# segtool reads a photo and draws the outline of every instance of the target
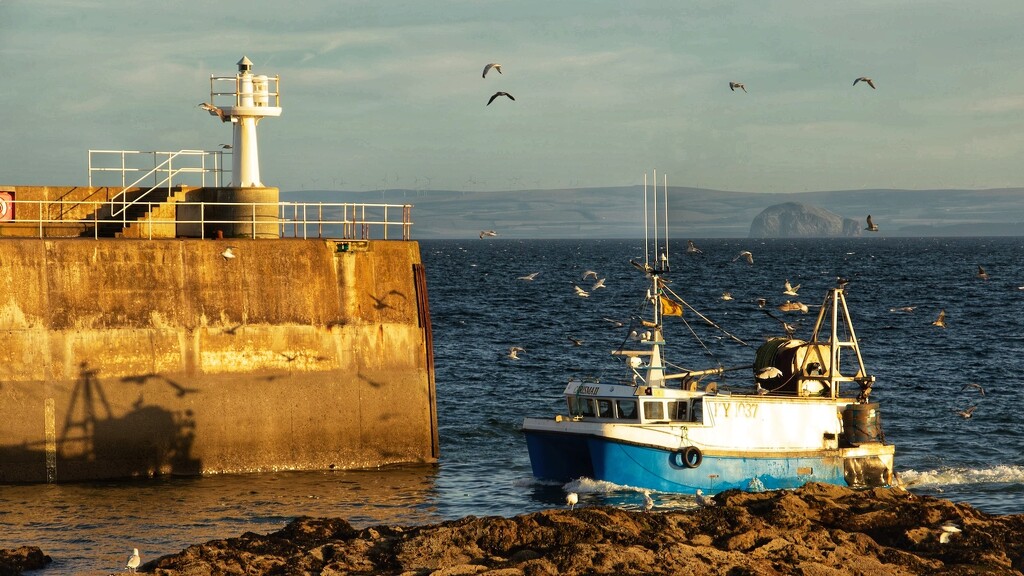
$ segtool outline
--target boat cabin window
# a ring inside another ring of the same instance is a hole
[[[670,402],[670,414],[672,414],[672,419],[676,420],[687,421],[688,419],[688,402],[684,401],[678,402]]]
[[[703,424],[702,405],[702,401],[699,399],[694,399],[692,405],[692,417],[691,419],[693,422]]]
[[[605,418],[610,418],[614,417],[612,407],[612,403],[610,400],[602,399],[597,400],[598,409],[598,413],[600,417]]]
[[[665,414],[664,403],[660,401],[644,401],[643,406],[644,418],[650,420],[665,420]]]
[[[568,396],[568,403],[571,416],[593,417],[595,414],[593,402],[592,398],[581,398],[574,396]]]
[[[621,419],[637,419],[636,407],[636,400],[619,400],[616,402],[617,406],[617,416]]]

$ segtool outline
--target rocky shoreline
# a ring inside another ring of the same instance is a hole
[[[730,491],[714,496],[715,505],[699,509],[643,512],[606,507],[549,510],[512,517],[473,517],[416,527],[380,526],[358,530],[342,519],[300,518],[268,536],[253,533],[191,546],[181,552],[144,563],[139,572],[166,575],[287,574],[333,575],[348,574],[429,575],[448,576],[476,574],[515,576],[606,574],[787,575],[905,575],[1024,574],[1024,515],[992,516],[967,505],[912,494],[901,489],[854,490],[825,484],[809,484],[796,490],[753,493]]]

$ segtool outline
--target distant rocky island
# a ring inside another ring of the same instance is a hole
[[[857,220],[842,217],[822,208],[797,202],[788,202],[768,207],[755,217],[750,225],[749,238],[813,238],[836,237],[854,237],[861,234],[861,226]]]
[[[880,231],[861,233],[861,237],[1010,236],[1024,235],[1024,188],[973,190],[908,190],[886,189],[777,193],[736,192],[685,187],[668,187],[670,231],[673,238],[740,238],[771,235],[771,222],[754,225],[754,221],[772,208],[792,203],[819,208],[844,223],[824,226],[823,221],[832,218],[794,219],[798,231],[823,236],[846,235],[846,219],[863,229],[866,215],[871,214]],[[592,239],[643,238],[643,186],[612,187],[538,190],[472,191],[394,189],[359,192],[316,190],[281,192],[281,199],[306,202],[411,204],[415,239],[478,239],[481,230],[496,230],[498,239]]]

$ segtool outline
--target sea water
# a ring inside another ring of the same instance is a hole
[[[498,238],[421,242],[433,323],[441,455],[439,465],[366,471],[298,472],[57,485],[0,485],[0,549],[33,544],[54,558],[52,573],[105,574],[121,570],[132,548],[139,548],[145,561],[211,539],[275,531],[298,516],[344,517],[357,528],[379,524],[422,524],[467,516],[512,515],[564,505],[565,490],[580,492],[582,504],[641,508],[643,496],[635,489],[582,479],[567,486],[533,479],[520,427],[523,418],[565,412],[561,393],[570,377],[621,378],[625,367],[609,354],[628,336],[610,321],[625,322],[641,308],[647,281],[628,261],[643,259],[655,246],[642,240],[519,241]],[[798,325],[796,337],[809,337],[817,310],[838,276],[849,279],[846,296],[867,371],[877,377],[872,399],[881,405],[884,439],[896,445],[896,470],[912,492],[967,502],[991,514],[1024,514],[1024,439],[1020,411],[1024,391],[1024,238],[869,238],[809,240],[693,239],[704,254],[688,255],[684,238],[669,246],[671,291],[714,323],[714,327],[690,312],[666,319],[667,360],[685,368],[747,365],[765,337],[781,335],[781,324],[766,312]],[[716,377],[720,389],[749,390],[750,374],[743,370]],[[692,497],[653,493],[658,508],[693,508]],[[808,314],[784,313],[774,307],[788,299],[810,305]],[[605,280],[606,288],[592,289],[594,278],[582,278],[589,269]],[[800,285],[798,297],[782,295],[784,281]],[[736,257],[743,249],[753,253],[753,265]],[[945,309],[947,328],[931,325]],[[507,357],[512,346],[523,347],[518,359]],[[956,412],[976,405],[970,420]],[[977,277],[979,264],[989,273],[988,281]],[[590,293],[588,297],[577,296],[576,285]],[[768,300],[765,310],[756,305],[758,297]],[[518,278],[538,271],[532,282]]]

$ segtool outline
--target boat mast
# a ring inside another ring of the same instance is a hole
[[[856,382],[861,390],[858,401],[867,403],[875,377],[867,374],[845,298],[844,289],[840,286],[830,290],[823,303],[810,339],[810,344],[821,344],[820,334],[828,313],[829,329],[829,339],[826,343],[829,351],[829,382],[833,399],[839,396],[841,382]],[[841,350],[844,348],[852,349],[855,355],[857,371],[853,376],[845,376],[841,374]],[[842,339],[839,330],[840,321],[844,326],[849,339]],[[811,359],[810,355],[804,358],[805,364]],[[806,366],[801,366],[801,371],[806,370]]]

